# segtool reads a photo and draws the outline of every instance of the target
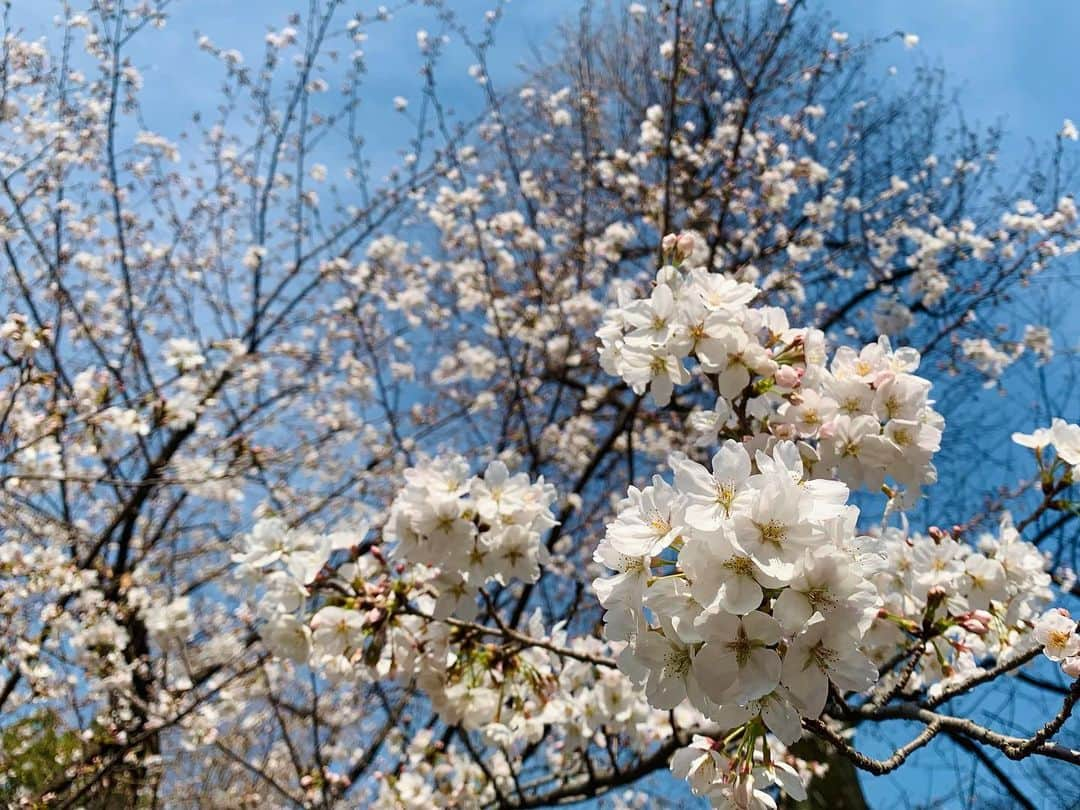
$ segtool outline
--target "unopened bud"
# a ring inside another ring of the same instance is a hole
[[[693,253],[696,246],[696,238],[694,234],[690,232],[684,232],[677,237],[675,248],[676,257],[681,261],[687,258]]]
[[[782,387],[787,388],[794,388],[799,385],[801,376],[796,368],[789,366],[781,366],[774,375],[777,384]]]
[[[1080,655],[1065,659],[1062,663],[1062,671],[1069,677],[1074,678],[1080,678]]]
[[[662,238],[662,249],[665,254],[671,254],[675,249],[678,238],[675,234],[669,233]]]
[[[986,635],[989,631],[989,627],[984,623],[974,618],[969,618],[961,622],[961,626],[967,631],[980,636]]]
[[[938,543],[947,538],[948,534],[944,530],[937,526],[930,526],[927,533]]]
[[[946,590],[940,586],[935,586],[930,588],[927,594],[926,616],[931,616],[935,613],[937,609],[944,601],[948,595]]]

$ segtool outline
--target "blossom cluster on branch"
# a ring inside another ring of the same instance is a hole
[[[0,59],[0,265],[0,804],[18,806],[424,807],[525,808],[606,798],[616,809],[650,807],[650,787],[688,789],[722,806],[769,808],[845,758],[864,771],[886,774],[939,734],[991,756],[1080,764],[1071,727],[1080,644],[1067,599],[1080,593],[1068,569],[1080,450],[1080,428],[1061,422],[1018,441],[1034,450],[1036,476],[1002,483],[980,514],[985,476],[951,474],[996,434],[972,428],[988,397],[1055,358],[1037,409],[1048,420],[1074,354],[1049,299],[1080,239],[1070,179],[1072,123],[1004,201],[996,130],[977,134],[951,115],[939,76],[920,71],[909,88],[875,82],[867,43],[835,31],[805,3],[667,0],[590,5],[514,87],[490,71],[504,2],[470,26],[452,0],[405,0],[369,11],[323,0],[261,32],[262,54],[233,49],[235,31],[208,31],[197,43],[222,89],[181,131],[154,131],[153,76],[135,68],[162,38],[170,0],[66,2],[47,37],[28,38],[18,3],[6,15]],[[991,689],[1061,707],[1020,720],[1026,737],[952,698]],[[419,21],[416,70],[387,81],[366,42]],[[916,736],[878,761],[859,751],[862,728],[900,719]],[[479,106],[462,110],[443,85],[465,56]],[[371,140],[383,125],[403,131],[398,167]],[[939,474],[951,480],[947,498],[918,500]],[[903,521],[928,512],[951,529],[914,529]]]
[[[759,741],[769,732],[790,745],[802,736],[801,717],[817,718],[824,709],[831,683],[842,690],[862,691],[874,683],[878,672],[859,646],[880,605],[878,594],[868,579],[867,557],[853,531],[857,510],[846,505],[848,488],[839,482],[807,478],[797,447],[787,440],[777,443],[770,456],[759,450],[753,459],[744,447],[730,439],[713,458],[711,470],[683,457],[673,457],[674,487],[657,477],[645,490],[632,489],[596,553],[598,560],[619,573],[593,584],[605,609],[605,633],[611,641],[626,645],[618,660],[623,671],[642,685],[652,706],[670,709],[686,700],[706,715],[733,729],[711,755],[727,759],[704,789],[699,772],[691,782],[720,805],[737,802],[765,774],[783,784],[781,774],[757,763]]]
[[[627,301],[607,315],[600,331],[605,362],[642,393],[649,384],[669,401],[685,355],[695,354],[705,380],[719,393],[711,435],[720,444],[707,466],[678,451],[667,458],[673,481],[657,474],[645,488],[630,487],[593,558],[612,573],[592,585],[604,612],[604,639],[569,635],[562,622],[548,629],[537,610],[522,631],[499,616],[502,594],[536,582],[552,559],[546,538],[555,527],[555,488],[495,461],[478,477],[460,456],[441,455],[408,469],[375,541],[366,530],[315,536],[270,517],[257,522],[236,562],[260,588],[261,635],[270,648],[335,680],[374,683],[385,677],[417,683],[447,726],[479,733],[502,752],[502,761],[486,765],[476,801],[497,801],[531,746],[553,732],[560,738],[558,770],[580,771],[591,747],[617,739],[646,751],[677,737],[676,727],[702,729],[673,755],[670,767],[716,807],[771,808],[778,788],[798,801],[813,770],[786,750],[822,719],[831,700],[859,694],[869,707],[923,692],[937,700],[1040,649],[1072,673],[1080,641],[1066,612],[1047,609],[1052,597],[1046,559],[1004,516],[999,531],[965,543],[962,528],[911,533],[904,524],[861,534],[848,486],[881,485],[886,469],[910,490],[889,507],[907,504],[929,479],[942,423],[928,399],[929,383],[916,375],[918,353],[881,341],[858,352],[840,346],[827,366],[824,335],[812,329],[791,329],[779,308],[749,309],[756,288],[700,268],[683,269],[698,240],[686,234],[665,242],[675,261],[659,270],[651,298]],[[478,761],[444,742],[435,752],[454,797],[475,778]],[[398,774],[384,781],[380,801],[417,806],[431,799],[431,784]],[[1069,457],[1070,426],[1056,422],[1053,431],[1020,441],[1040,448],[1054,439]],[[860,420],[867,426],[858,440],[848,434]],[[666,713],[678,710],[681,723],[671,725]]]
[[[540,533],[554,525],[550,510],[554,489],[521,473],[511,476],[503,462],[491,462],[483,476],[473,476],[461,457],[441,456],[404,472],[405,482],[381,529],[389,553],[365,540],[366,527],[323,535],[291,530],[279,517],[262,518],[243,539],[246,550],[237,555],[238,572],[257,592],[260,636],[273,652],[339,682],[374,683],[385,678],[417,683],[445,724],[480,733],[503,754],[481,769],[465,748],[432,740],[430,734],[396,742],[417,769],[383,778],[375,803],[377,807],[427,807],[436,796],[442,805],[483,806],[513,788],[514,772],[526,750],[554,731],[561,743],[549,751],[550,767],[566,774],[582,771],[589,746],[609,747],[615,738],[634,750],[647,750],[673,733],[667,712],[649,706],[640,691],[615,666],[607,643],[595,637],[569,637],[562,624],[546,629],[537,610],[523,629],[475,624],[485,583],[535,582],[545,553]],[[688,708],[679,713],[687,726],[706,721]]]
[[[804,447],[816,447],[807,460],[819,478],[834,475],[852,487],[880,488],[887,476],[904,488],[896,503],[912,504],[923,486],[937,480],[932,458],[939,448],[943,421],[929,398],[930,382],[916,375],[920,360],[918,352],[908,347],[893,351],[886,337],[857,351],[841,345],[829,361],[826,338],[822,330],[791,327],[783,308],[747,306],[759,292],[753,285],[740,282],[696,264],[705,243],[694,233],[666,239],[665,251],[672,262],[659,269],[649,298],[623,300],[607,313],[598,334],[603,344],[601,361],[608,372],[623,377],[640,395],[648,389],[659,406],[670,403],[674,386],[692,380],[683,360],[693,355],[704,383],[718,395],[714,409],[697,414],[693,424],[705,435],[700,441],[715,441],[718,436],[749,438],[767,436],[801,441]]]

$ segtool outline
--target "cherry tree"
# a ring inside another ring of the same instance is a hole
[[[1074,125],[1065,122],[1044,162],[1010,188],[997,181],[997,136],[955,124],[937,74],[892,92],[862,80],[883,48],[917,46],[913,33],[857,44],[805,3],[663,2],[591,7],[517,78],[494,70],[503,3],[478,21],[459,18],[450,2],[406,3],[361,13],[329,0],[273,25],[258,55],[200,35],[194,49],[221,73],[217,103],[182,133],[159,134],[149,119],[138,48],[168,34],[169,3],[96,0],[82,10],[59,4],[54,37],[34,40],[7,8],[3,57],[0,338],[0,629],[0,797],[14,806],[540,807],[606,796],[614,806],[646,806],[652,790],[690,792],[703,807],[769,808],[805,800],[830,807],[830,774],[892,774],[921,748],[955,744],[1016,804],[1034,806],[1007,761],[1080,766],[1070,718],[1080,693],[1080,649],[1069,555],[1080,428],[1055,414],[1007,413],[1020,463],[1010,486],[978,497],[948,477],[964,454],[947,441],[956,419],[971,442],[971,400],[1019,369],[1071,368],[1054,350],[1052,324],[1026,318],[1080,243],[1069,183]],[[383,112],[409,129],[393,169],[373,169],[368,37],[395,37],[415,50],[419,82]],[[1019,726],[997,723],[964,697],[1033,688],[1042,700]],[[446,84],[463,53],[479,111],[456,112]],[[883,756],[862,745],[866,731],[897,722],[905,737]]]

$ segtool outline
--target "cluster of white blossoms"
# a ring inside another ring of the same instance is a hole
[[[345,647],[339,649],[333,634],[325,633],[325,616],[315,615],[309,624],[303,612],[310,594],[310,585],[322,571],[327,562],[335,551],[354,547],[366,532],[366,527],[359,527],[355,532],[319,535],[312,532],[292,529],[279,517],[261,518],[249,533],[239,539],[244,551],[233,555],[236,576],[248,583],[263,586],[257,605],[261,639],[273,653],[282,658],[306,663],[312,654],[313,631],[322,658],[340,654]],[[359,623],[350,619],[347,625],[359,629]]]
[[[1054,352],[1053,337],[1048,327],[1035,324],[1026,324],[1020,340],[994,342],[985,337],[966,338],[960,342],[961,353],[986,379],[984,386],[988,388],[995,386],[1008,368],[1027,352],[1032,354],[1035,366],[1043,366],[1053,358]]]
[[[1065,608],[1056,608],[1047,612],[1035,622],[1034,632],[1036,640],[1042,647],[1044,654],[1052,661],[1060,663],[1062,671],[1070,678],[1080,678],[1080,635],[1077,621]]]
[[[1057,460],[1061,461],[1075,477],[1075,469],[1080,466],[1080,426],[1068,423],[1064,419],[1054,418],[1049,428],[1040,428],[1030,434],[1015,433],[1011,436],[1015,443],[1035,450],[1040,465],[1046,466],[1047,459],[1043,457],[1042,451],[1046,448],[1053,448]]]
[[[17,312],[8,314],[6,318],[0,323],[0,345],[5,353],[12,359],[19,360],[25,357],[29,357],[42,346],[42,338],[48,336],[48,330],[37,330],[32,327],[25,316]]]
[[[405,472],[406,485],[392,503],[385,539],[397,542],[392,554],[401,561],[433,567],[439,571],[434,581],[439,595],[433,614],[439,617],[454,616],[471,620],[477,613],[477,597],[482,586],[493,580],[505,585],[514,579],[534,583],[548,554],[540,535],[555,524],[551,509],[556,497],[555,489],[541,478],[532,483],[524,472],[512,476],[501,461],[491,462],[483,477],[471,476],[467,462],[459,456],[439,458]]]
[[[292,530],[278,516],[261,519],[241,541],[245,550],[233,557],[240,577],[265,586],[257,608],[263,640],[280,657],[316,664],[329,675],[341,678],[361,676],[353,664],[362,659],[376,675],[385,675],[414,657],[419,647],[413,638],[425,624],[421,616],[398,615],[389,623],[386,616],[410,603],[425,617],[471,619],[477,615],[480,590],[486,583],[535,582],[548,555],[540,535],[555,524],[551,510],[556,490],[541,479],[533,483],[526,474],[511,475],[502,461],[491,462],[483,477],[470,475],[467,463],[460,456],[444,456],[405,471],[405,484],[391,505],[383,532],[402,575],[394,580],[378,546],[359,554],[367,526],[326,534]],[[315,587],[331,579],[349,596],[347,604],[327,603],[306,622],[304,611]],[[346,561],[331,565],[335,552],[347,552]],[[447,675],[444,660],[435,668],[443,678]]]
[[[482,477],[471,476],[462,458],[444,455],[404,472],[405,484],[391,506],[382,534],[394,546],[386,557],[379,546],[361,542],[367,531],[321,535],[292,530],[276,517],[263,518],[243,540],[245,550],[234,558],[240,575],[261,581],[258,607],[262,639],[276,655],[310,665],[334,681],[396,678],[420,687],[443,722],[482,733],[486,741],[504,752],[503,760],[490,764],[491,786],[464,753],[426,743],[406,746],[407,758],[440,771],[436,780],[403,773],[383,778],[375,806],[453,806],[465,796],[475,799],[513,789],[514,769],[529,747],[552,735],[560,741],[548,751],[551,767],[565,773],[585,770],[590,747],[607,748],[609,738],[643,751],[672,735],[669,711],[651,707],[638,687],[610,662],[611,645],[593,636],[570,637],[562,623],[548,629],[536,609],[520,631],[512,630],[513,648],[491,643],[503,631],[472,623],[480,588],[487,582],[535,581],[543,553],[540,533],[552,526],[553,487],[522,474],[511,476],[502,462],[492,462]],[[688,726],[703,718],[686,706],[679,715]],[[303,617],[313,604],[318,606],[308,622]]]
[[[717,806],[746,806],[747,797],[762,795],[762,781],[786,785],[790,774],[767,759],[757,762],[757,744],[768,730],[787,745],[800,739],[803,718],[818,718],[825,706],[831,684],[842,690],[864,690],[876,682],[876,668],[861,649],[862,639],[877,614],[880,597],[868,577],[876,558],[863,552],[854,532],[858,509],[847,505],[848,489],[842,482],[809,479],[795,443],[780,441],[769,455],[759,450],[752,458],[744,446],[729,439],[713,457],[711,471],[682,455],[673,455],[674,486],[658,476],[643,491],[632,487],[596,552],[596,560],[618,573],[593,583],[604,609],[608,640],[625,645],[617,660],[625,673],[643,686],[652,706],[671,709],[685,700],[731,733],[708,751],[713,764],[705,771],[698,766],[691,784]],[[716,778],[702,782],[704,772]]]
[[[815,477],[835,477],[853,487],[880,488],[888,477],[904,489],[896,504],[910,507],[924,486],[937,480],[932,458],[940,446],[943,419],[932,409],[929,381],[916,375],[921,356],[912,348],[892,349],[887,337],[858,351],[840,346],[827,364],[827,338],[819,329],[791,328],[783,308],[749,306],[759,289],[694,263],[704,251],[699,236],[686,233],[665,238],[665,249],[672,262],[659,269],[650,297],[633,299],[626,295],[607,314],[597,334],[602,343],[601,364],[607,372],[622,377],[639,395],[649,390],[657,405],[669,404],[676,386],[689,383],[692,377],[683,360],[692,356],[718,396],[714,409],[694,412],[689,420],[701,444],[713,444],[719,437],[739,438],[761,436],[804,441]]]
[[[480,808],[498,804],[500,796],[514,795],[516,761],[508,748],[503,748],[504,754],[489,758],[482,767],[470,753],[461,746],[441,740],[433,729],[425,728],[410,734],[396,727],[388,736],[386,747],[404,764],[397,772],[380,774],[379,788],[371,806],[377,810],[426,810],[433,807],[460,808]],[[610,688],[622,675],[606,669],[603,680],[577,690],[579,672],[591,668],[583,664],[576,672],[565,671],[559,682],[566,681],[566,692],[585,695],[596,703],[589,712],[567,716],[561,727],[556,719],[550,721],[557,736],[555,743],[546,750],[547,766],[554,771],[565,774],[577,774],[584,768],[584,744],[591,741],[610,750],[609,738],[596,729],[602,724],[608,735],[623,733],[626,726],[633,724],[637,734],[632,743],[645,745],[665,739],[672,733],[667,713],[648,709],[641,701],[623,702],[623,695],[630,696],[637,690],[620,685],[611,693]],[[650,807],[648,795],[631,789],[622,797],[609,800],[613,808]],[[809,775],[808,763],[788,756],[792,766]],[[545,711],[546,717],[552,717],[556,705],[553,701],[551,711]],[[583,735],[575,739],[572,731],[581,728]],[[778,748],[776,755],[778,759],[786,755]],[[592,683],[591,676],[584,679]]]
[[[434,807],[480,806],[497,798],[493,786],[488,783],[483,771],[469,756],[467,752],[442,742],[432,729],[419,729],[415,734],[407,734],[396,728],[389,733],[385,744],[404,764],[399,773],[383,774],[371,807],[375,810],[423,810]],[[488,767],[493,777],[510,779],[505,767],[498,757]]]
[[[1048,428],[1039,428],[1030,434],[1014,433],[1011,438],[1018,444],[1033,450],[1039,469],[1043,493],[1048,502],[1068,489],[1080,474],[1080,426],[1055,417]],[[1035,637],[1049,660],[1060,663],[1063,673],[1072,678],[1080,678],[1080,637],[1077,620],[1063,608],[1055,608],[1044,613],[1035,624]],[[1065,508],[1076,508],[1065,502]]]
[[[762,752],[754,752],[749,765],[740,771],[731,769],[731,761],[713,739],[702,735],[695,735],[690,745],[677,751],[672,758],[671,769],[675,775],[686,780],[695,794],[709,798],[715,806],[737,810],[775,810],[777,803],[770,790],[779,789],[797,802],[807,799],[806,786],[812,776],[819,775],[824,768],[790,756],[776,739],[766,738]]]
[[[657,475],[645,489],[631,487],[593,558],[615,574],[595,580],[594,590],[605,609],[605,636],[619,650],[618,663],[657,709],[691,705],[722,729],[719,737],[700,737],[674,757],[671,768],[717,807],[773,808],[776,787],[797,799],[805,792],[799,773],[770,755],[773,735],[786,746],[800,739],[805,723],[821,717],[831,693],[865,692],[878,682],[878,665],[891,674],[878,688],[888,696],[906,689],[937,694],[982,672],[987,662],[1002,663],[1041,648],[1068,673],[1080,668],[1076,622],[1060,611],[1044,612],[1052,596],[1046,558],[1005,517],[997,534],[983,534],[973,546],[936,527],[927,536],[887,527],[879,537],[857,537],[858,509],[847,504],[849,488],[883,488],[902,509],[912,504],[923,486],[936,480],[932,457],[939,448],[943,421],[931,406],[929,381],[916,375],[921,357],[912,349],[893,350],[886,337],[859,350],[840,346],[827,363],[826,338],[819,330],[790,328],[782,309],[748,306],[758,289],[696,265],[702,242],[692,234],[664,239],[669,263],[660,269],[648,299],[622,295],[599,331],[602,366],[663,406],[692,376],[683,361],[692,356],[718,400],[710,411],[687,402],[697,446],[720,445],[708,469],[679,451],[668,456],[673,483]],[[1070,474],[1080,459],[1080,429],[1056,421],[1053,428],[1017,440],[1036,449],[1052,443]],[[886,484],[886,476],[906,489],[900,494]]]
[[[605,747],[608,737],[633,744],[636,750],[644,750],[672,734],[667,712],[651,707],[635,684],[620,671],[597,661],[605,661],[611,647],[596,637],[577,637],[570,641],[562,625],[546,632],[538,609],[527,622],[527,638],[540,640],[544,646],[529,646],[509,651],[491,644],[470,629],[432,621],[421,632],[420,652],[408,673],[426,693],[444,722],[482,733],[487,741],[504,751],[521,752],[552,734],[561,741],[553,750],[566,760],[556,767],[565,772],[584,765],[570,762],[594,745]]]
[[[1016,345],[1007,350],[984,337],[978,338],[966,338],[961,343],[961,351],[963,355],[987,379],[983,387],[993,387],[1009,366],[1018,359],[1023,349],[1023,345]]]
[[[882,608],[865,640],[867,650],[880,666],[899,656],[914,657],[912,667],[903,669],[905,681],[898,688],[927,689],[932,696],[981,672],[981,661],[1004,661],[1032,647],[1032,629],[1052,597],[1047,559],[1034,545],[1022,539],[1008,514],[1004,515],[997,533],[982,533],[972,545],[953,533],[933,528],[929,534],[908,533],[898,529],[886,529],[876,546],[886,557],[885,564],[871,578],[881,596]]]

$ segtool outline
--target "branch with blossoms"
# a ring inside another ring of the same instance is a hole
[[[1067,424],[1024,439],[1037,453],[1039,503],[987,532],[988,520],[912,532],[904,515],[949,463],[939,449],[943,419],[955,429],[957,391],[1054,352],[1051,332],[1035,323],[1000,333],[991,322],[1054,259],[1077,250],[1076,205],[1058,189],[1068,165],[1060,134],[1048,185],[1002,210],[992,198],[996,136],[949,132],[935,76],[892,96],[861,80],[867,51],[800,4],[632,2],[609,20],[590,4],[551,58],[540,57],[520,86],[504,86],[492,49],[508,4],[497,2],[475,36],[450,2],[390,3],[369,12],[322,0],[270,27],[254,59],[202,35],[197,48],[222,68],[221,102],[177,136],[151,131],[131,41],[156,37],[172,4],[106,0],[63,7],[54,39],[27,40],[7,7],[2,65],[0,261],[11,283],[0,286],[0,700],[0,802],[109,803],[322,807],[540,806],[632,788],[634,803],[666,766],[714,801],[764,805],[800,792],[828,766],[787,741],[808,737],[840,772],[843,755],[881,771],[945,735],[982,753],[1067,758],[1071,692],[1045,673],[1075,674],[1072,621],[1048,606],[1076,582],[1032,548],[1072,519],[1077,439]],[[363,130],[380,112],[362,90],[371,64],[364,40],[411,5],[421,85],[384,111],[413,130],[399,167],[374,184]],[[945,703],[1015,675],[1062,702],[1039,728],[1008,728]],[[458,43],[467,51],[483,110],[458,120],[443,89]],[[895,717],[916,729],[892,757],[866,759],[858,728]],[[885,492],[888,514],[863,524],[848,500],[854,491]],[[966,374],[934,405],[924,369]],[[1013,495],[986,510],[998,518]]]
[[[1080,765],[1080,752],[1053,742],[1080,697],[1080,679],[1068,689],[1059,712],[1025,739],[935,709],[1044,655],[1075,679],[1080,673],[1080,639],[1074,618],[1054,608],[1046,559],[1020,535],[1033,517],[965,543],[962,527],[919,533],[887,524],[860,535],[858,509],[848,503],[851,488],[877,488],[888,494],[886,516],[904,511],[935,478],[932,461],[943,429],[913,349],[893,350],[885,338],[859,351],[842,346],[830,353],[822,332],[789,326],[782,309],[753,306],[758,289],[695,266],[702,242],[687,233],[664,240],[667,258],[646,298],[624,299],[608,312],[599,331],[604,367],[662,405],[693,378],[686,361],[716,398],[712,409],[691,414],[695,448],[718,447],[707,467],[683,452],[668,456],[671,481],[658,474],[646,488],[630,486],[594,555],[613,574],[596,579],[592,587],[603,609],[603,638],[570,635],[562,622],[548,629],[537,610],[524,633],[504,618],[506,592],[537,582],[544,566],[558,565],[543,538],[555,528],[555,489],[494,461],[477,477],[461,457],[437,457],[412,468],[382,523],[380,544],[358,543],[367,530],[315,536],[272,518],[258,522],[237,559],[246,578],[262,587],[260,635],[270,649],[335,679],[405,678],[419,685],[451,737],[457,736],[468,759],[482,772],[477,802],[509,808],[597,794],[638,777],[671,756],[671,770],[716,806],[773,807],[777,791],[801,800],[814,768],[788,750],[809,732],[869,773],[888,774],[941,734],[958,735],[1017,760],[1036,755]],[[1035,510],[1064,509],[1079,430],[1057,422],[1052,430],[1017,439],[1035,448],[1048,499]],[[925,727],[886,759],[869,758],[848,740],[843,729],[899,718]],[[560,740],[556,785],[525,790],[520,783],[538,741]],[[382,802],[402,801],[404,773],[383,780]],[[602,774],[591,761],[614,738],[620,747]],[[499,751],[499,768],[475,746]]]

